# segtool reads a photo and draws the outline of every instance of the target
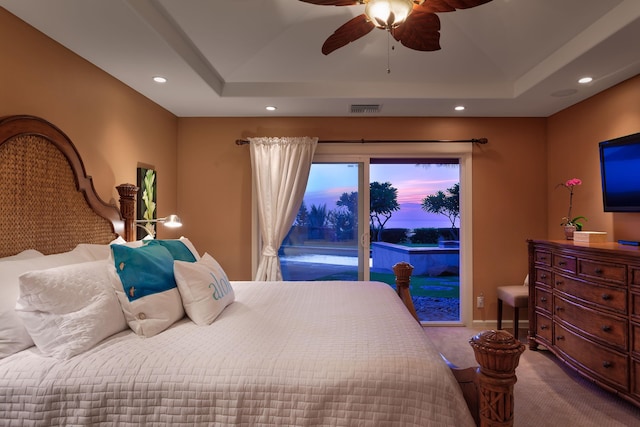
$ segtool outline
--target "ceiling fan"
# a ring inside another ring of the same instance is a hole
[[[447,12],[474,7],[487,3],[493,0],[299,0],[308,3],[326,6],[342,6],[365,5],[364,13],[352,19],[337,29],[324,43],[322,47],[322,53],[326,55],[364,36],[376,27],[387,30],[398,41],[404,46],[414,50],[423,51],[433,51],[441,49],[439,41],[440,35],[440,21],[436,13],[441,12]]]

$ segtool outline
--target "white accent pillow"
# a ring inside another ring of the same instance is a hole
[[[75,249],[68,252],[25,259],[0,262],[0,359],[25,349],[34,345],[33,341],[27,332],[22,321],[15,311],[15,305],[20,293],[19,286],[19,276],[25,272],[84,262],[94,260],[86,251]]]
[[[112,283],[129,327],[138,335],[149,337],[157,334],[184,317],[184,311],[180,295],[176,286],[173,270],[174,259],[168,249],[160,245],[147,245],[140,247],[130,247],[126,245],[112,245],[113,259],[115,268],[111,268]]]
[[[34,345],[33,341],[26,329],[22,321],[13,308],[10,310],[6,310],[0,311],[0,359],[11,355]]]
[[[30,259],[45,256],[42,253],[34,249],[27,249],[15,255],[10,256],[6,257],[0,258],[0,262],[18,260]]]
[[[111,252],[110,245],[115,244],[127,244],[126,240],[119,236],[108,244],[94,244],[84,243],[78,244],[74,250],[81,251],[87,254],[94,260],[98,260],[109,259],[111,256]]]
[[[235,300],[234,291],[227,276],[217,261],[206,252],[196,263],[181,261],[174,261],[174,273],[177,285],[181,295],[185,311],[190,319],[195,323],[202,326],[211,324],[229,304]]]
[[[191,251],[197,261],[201,258],[197,250],[191,241],[187,238],[183,236],[182,236],[177,240],[179,240],[186,245],[189,250]]]
[[[127,325],[111,283],[111,263],[107,260],[102,260],[58,267],[46,270],[28,272],[20,276],[20,296],[16,305],[16,309],[32,339],[43,355],[66,359],[88,350],[104,339],[127,328]]]

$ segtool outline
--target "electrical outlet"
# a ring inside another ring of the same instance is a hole
[[[477,297],[477,308],[484,308],[484,297],[485,296],[481,295]]]

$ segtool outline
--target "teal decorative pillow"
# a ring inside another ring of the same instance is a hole
[[[182,240],[150,240],[145,244],[148,246],[155,246],[157,245],[165,247],[171,254],[174,260],[178,261],[195,262],[196,258],[193,253]]]
[[[185,315],[180,295],[176,286],[173,270],[174,259],[170,251],[162,245],[147,245],[140,247],[131,247],[124,245],[111,245],[115,268],[113,276],[113,283],[128,324],[138,335],[152,336],[166,329]]]

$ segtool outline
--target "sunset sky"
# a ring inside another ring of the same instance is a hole
[[[399,191],[397,200],[400,205],[400,210],[395,212],[385,227],[394,228],[450,227],[451,223],[446,216],[427,213],[420,207],[423,198],[440,190],[444,191],[459,182],[459,165],[447,165],[443,166],[431,165],[399,164],[372,164],[370,168],[370,181],[389,182]],[[307,207],[310,211],[312,205],[326,204],[328,211],[336,208],[336,202],[342,193],[347,192],[357,191],[357,178],[358,174],[357,165],[353,164],[313,164],[304,199]]]

